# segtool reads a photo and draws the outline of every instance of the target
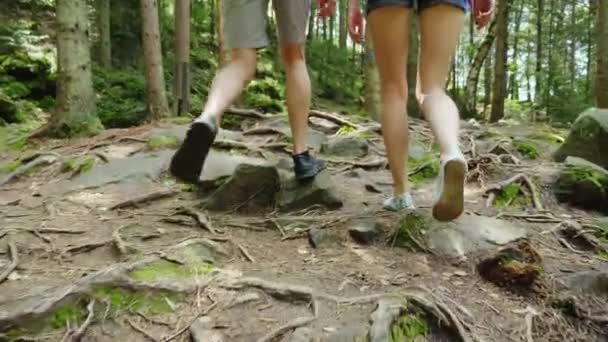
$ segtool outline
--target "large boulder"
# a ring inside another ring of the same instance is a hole
[[[321,146],[321,152],[328,155],[333,155],[343,157],[349,157],[358,158],[366,156],[369,148],[367,142],[364,138],[353,136],[337,136],[332,138]]]
[[[333,210],[340,209],[343,205],[342,200],[338,198],[331,178],[327,171],[323,171],[312,180],[307,182],[298,182],[292,177],[284,177],[281,187],[281,191],[277,194],[276,201],[278,208],[282,211],[293,211],[307,208],[316,205],[320,205],[328,209]]]
[[[582,113],[573,125],[569,136],[565,142],[554,155],[556,161],[563,162],[569,156],[579,157],[596,164],[608,170],[608,110],[592,108]]]
[[[565,164],[562,169],[560,174],[554,185],[554,191],[558,201],[587,209],[597,210],[608,213],[608,170],[583,159],[574,157],[568,157]]]

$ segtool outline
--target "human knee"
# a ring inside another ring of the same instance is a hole
[[[408,94],[408,87],[407,83],[405,79],[401,80],[402,79],[396,79],[392,80],[387,80],[382,83],[381,88],[384,97],[386,98],[402,100],[407,100]]]
[[[239,65],[242,69],[245,74],[245,78],[248,80],[254,79],[255,75],[257,59],[257,54],[255,49],[234,49],[231,54],[231,59],[230,63]]]
[[[304,53],[304,48],[302,44],[296,43],[288,44],[282,47],[281,48],[281,54],[282,62],[285,68],[289,70],[295,66],[304,62],[305,58]]]
[[[421,89],[419,86],[416,91],[416,98],[420,106],[422,106],[427,99],[432,98],[439,98],[443,97],[447,95],[444,88],[440,87],[432,87],[425,89]]]

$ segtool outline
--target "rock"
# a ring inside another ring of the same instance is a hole
[[[240,211],[249,211],[270,208],[279,189],[280,185],[279,175],[276,167],[267,165],[259,165],[241,164],[236,169],[233,175],[211,195],[205,205],[207,209],[223,211],[237,209]]]
[[[600,295],[608,295],[608,272],[603,271],[590,271],[586,272],[581,272],[571,275],[564,280],[564,284],[570,289],[586,293],[592,293]]]
[[[554,185],[554,192],[558,201],[587,209],[596,210],[608,213],[608,171],[602,167],[580,158],[574,157],[568,157],[565,164],[562,169],[559,176]]]
[[[178,125],[174,126],[157,128],[152,129],[148,137],[149,141],[155,139],[162,137],[175,137],[178,143],[181,144],[185,138],[185,136],[189,128],[189,125]],[[220,140],[243,141],[243,136],[242,132],[222,129],[220,129],[215,140],[222,141]]]
[[[381,232],[378,228],[376,224],[373,220],[368,220],[364,221],[356,222],[353,227],[349,229],[349,234],[357,243],[366,245],[371,243],[375,241],[381,234]]]
[[[360,137],[352,136],[337,136],[332,138],[321,146],[321,153],[348,158],[360,158],[366,156],[369,148],[366,140]]]
[[[206,239],[191,239],[177,245],[169,252],[169,255],[172,260],[178,261],[183,264],[192,264],[203,263],[216,264],[221,260],[229,257],[231,253],[223,247],[223,245],[214,241]]]
[[[517,244],[500,249],[497,253],[493,253],[488,257],[483,258],[477,267],[479,274],[485,279],[510,290],[526,292],[530,290],[534,290],[534,286],[538,281],[542,271],[541,261],[541,257],[528,242],[523,241]]]
[[[319,248],[331,246],[335,245],[339,243],[339,237],[335,233],[335,232],[329,229],[323,229],[313,228],[308,231],[308,237],[310,245],[314,248]]]
[[[313,342],[313,333],[311,329],[306,327],[302,327],[295,330],[291,335],[288,341],[291,342]]]
[[[204,316],[199,318],[190,326],[189,330],[193,341],[196,342],[221,342],[225,341],[223,334],[222,335],[221,330],[213,328],[213,323],[210,317]]]
[[[369,183],[365,185],[365,189],[369,192],[374,193],[382,193],[382,192],[376,185],[372,183]]]
[[[322,118],[314,117],[310,117],[309,120],[312,126],[314,127],[323,133],[328,134],[333,134],[337,132],[335,131],[338,131],[340,127],[339,125],[331,121]]]
[[[555,160],[561,162],[565,160],[569,156],[579,157],[598,165],[604,169],[608,169],[608,110],[592,108],[582,113],[574,123],[566,141],[558,150],[554,155]]]
[[[341,200],[336,195],[330,175],[327,171],[323,171],[315,177],[315,179],[304,183],[296,181],[290,173],[289,177],[282,182],[281,189],[277,195],[276,202],[280,211],[290,211],[304,209],[314,205],[321,205],[331,210],[335,210],[341,208],[343,204]]]

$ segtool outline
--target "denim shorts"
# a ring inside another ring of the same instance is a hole
[[[421,11],[427,8],[437,5],[442,4],[446,4],[454,6],[459,8],[466,12],[469,10],[469,0],[367,0],[367,12],[368,14],[373,10],[381,7],[394,5],[408,8],[412,8],[416,10]]]

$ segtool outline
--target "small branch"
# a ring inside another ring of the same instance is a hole
[[[16,170],[7,175],[4,179],[0,181],[0,187],[8,183],[14,179],[21,176],[33,168],[42,165],[46,164],[50,165],[57,161],[58,157],[55,155],[45,154],[43,155],[37,156],[32,160],[25,164],[21,166]]]
[[[144,329],[140,327],[135,323],[128,318],[125,318],[125,320],[132,329],[138,332],[144,336],[148,339],[154,342],[160,342],[160,340],[150,334]]]
[[[246,150],[256,150],[253,147],[245,143],[237,141],[229,140],[224,139],[226,140],[218,140],[213,143],[213,147],[221,149],[225,149],[229,150],[233,149]]]
[[[261,338],[256,341],[258,342],[270,342],[287,333],[298,328],[309,324],[314,321],[317,317],[300,317],[291,321],[284,325],[277,328]]]
[[[250,262],[253,263],[255,263],[255,259],[252,257],[244,246],[238,243],[235,243],[235,244],[244,257]]]
[[[335,114],[331,114],[316,110],[311,110],[310,112],[310,116],[312,117],[316,117],[324,119],[332,122],[339,125],[346,126],[359,130],[363,130],[364,128],[354,123],[342,118]]]
[[[179,215],[183,215],[188,216],[193,218],[199,226],[200,227],[214,234],[218,233],[213,227],[207,215],[204,214],[200,212],[190,209],[186,208],[181,210],[176,213]]]
[[[78,329],[71,337],[71,342],[77,342],[81,340],[86,332],[86,331],[92,322],[93,316],[94,318],[94,313],[95,299],[92,299],[87,306],[88,315],[84,322]]]
[[[172,190],[161,190],[155,192],[123,201],[116,204],[109,208],[109,210],[113,210],[131,207],[135,207],[140,204],[152,201],[169,197],[173,196],[177,193]]]
[[[182,328],[172,335],[164,338],[160,341],[164,342],[168,342],[173,340],[180,336],[192,326],[192,325],[199,317],[208,315],[218,304],[217,302],[216,302],[212,304],[206,309],[201,313],[197,315],[187,324]]]
[[[558,237],[558,241],[565,247],[571,251],[577,254],[584,254],[584,252],[578,250],[573,247],[572,246],[572,245],[563,238]]]
[[[75,230],[56,228],[39,228],[35,230],[40,233],[51,234],[67,234],[74,235],[83,234],[87,232],[88,231],[82,230]]]
[[[0,284],[4,282],[15,269],[17,268],[19,260],[18,257],[18,251],[16,245],[13,243],[9,243],[8,246],[9,253],[11,258],[11,262],[6,270],[1,273],[0,276]]]

